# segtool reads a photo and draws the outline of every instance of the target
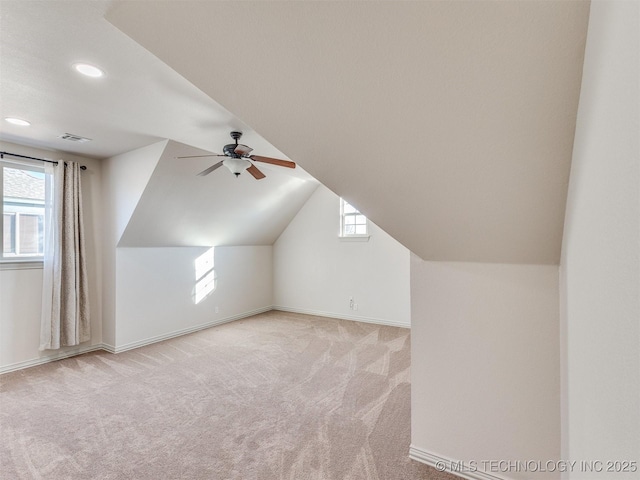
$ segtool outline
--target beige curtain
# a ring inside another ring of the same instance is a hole
[[[45,225],[45,251],[43,275],[43,291],[40,350],[51,349],[58,349],[63,346],[77,345],[90,339],[90,331],[87,276],[86,268],[81,195],[80,165],[74,162],[59,162],[46,167],[52,181],[48,182]]]

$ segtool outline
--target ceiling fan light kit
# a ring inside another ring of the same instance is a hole
[[[228,158],[223,161],[223,165],[226,167],[237,177],[243,172],[251,166],[251,164],[248,160],[241,158]]]
[[[238,139],[242,136],[242,132],[236,131],[230,133],[231,138],[235,140],[235,143],[224,145],[223,150],[224,154],[217,154],[186,156],[177,157],[178,159],[191,158],[214,157],[228,157],[223,160],[206,169],[198,174],[198,176],[206,176],[223,165],[226,167],[237,177],[246,170],[258,181],[266,176],[257,168],[253,162],[261,162],[289,168],[295,168],[296,164],[291,161],[249,154],[254,150],[249,147],[238,143]]]

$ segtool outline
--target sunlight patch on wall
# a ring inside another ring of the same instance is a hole
[[[214,291],[216,287],[216,279],[214,267],[214,257],[215,247],[211,247],[211,248],[194,260],[195,274],[194,303],[198,304]]]

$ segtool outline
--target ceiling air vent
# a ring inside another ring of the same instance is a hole
[[[69,141],[81,143],[87,142],[91,141],[91,139],[68,133],[61,134],[58,138]]]

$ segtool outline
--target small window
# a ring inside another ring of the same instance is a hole
[[[4,160],[0,163],[0,179],[3,220],[1,225],[3,242],[0,259],[7,261],[34,260],[42,260],[44,255],[45,203],[45,195],[46,183],[44,169],[40,167],[11,162]]]
[[[368,222],[366,216],[362,215],[357,209],[341,198],[340,204],[341,206],[341,222],[340,237],[361,237],[368,236]]]

